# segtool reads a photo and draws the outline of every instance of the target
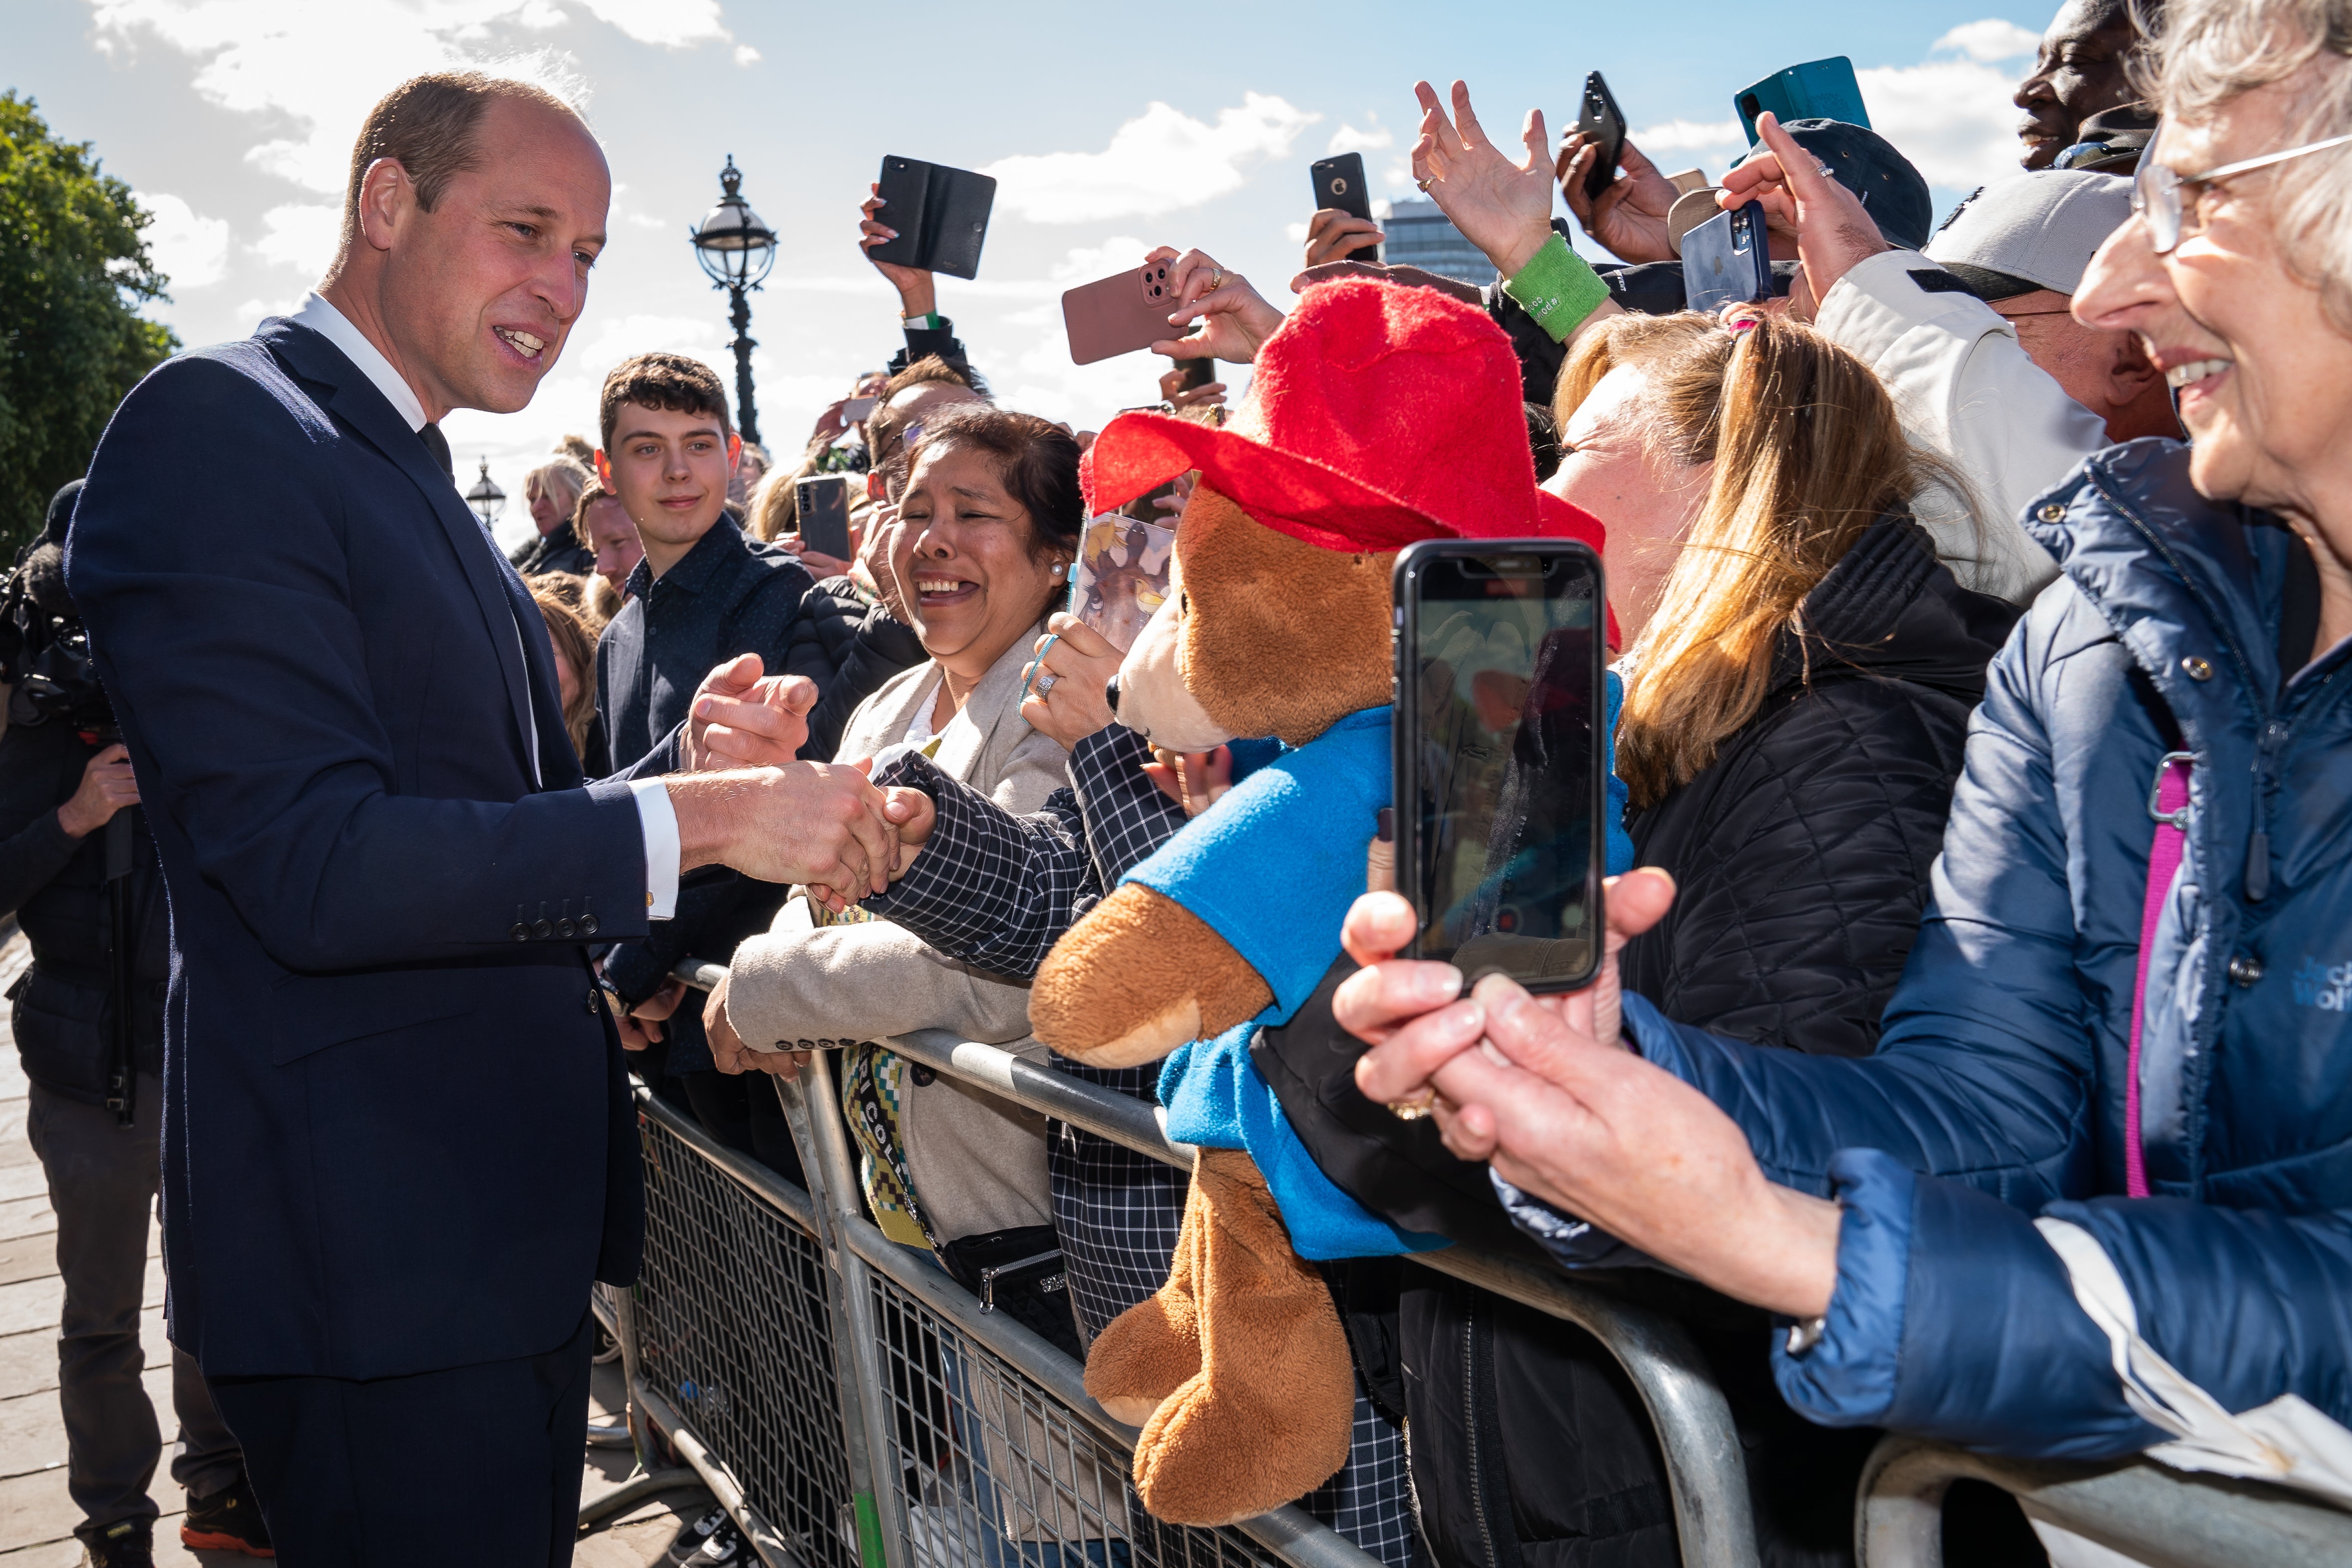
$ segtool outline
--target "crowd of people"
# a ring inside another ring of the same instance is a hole
[[[2066,0],[2018,98],[2023,168],[1973,193],[1941,221],[1899,147],[1858,125],[1763,117],[1745,159],[1709,179],[1668,174],[1628,140],[1606,179],[1583,133],[1555,142],[1531,114],[1521,146],[1489,135],[1466,88],[1422,85],[1412,173],[1499,280],[1480,288],[1353,258],[1377,221],[1317,213],[1288,309],[1202,250],[1164,247],[1174,303],[1164,359],[1255,367],[1251,393],[1153,363],[1165,416],[1297,459],[1311,326],[1370,308],[1388,347],[1507,342],[1505,409],[1548,501],[1598,540],[1606,574],[1613,691],[1611,881],[1602,976],[1591,988],[1534,995],[1403,958],[1420,919],[1376,874],[1342,929],[1345,955],[1302,1004],[1263,982],[1232,1015],[1254,1051],[1311,1064],[1322,1100],[1395,1114],[1344,1156],[1303,1126],[1336,1201],[1415,1237],[1516,1252],[1664,1308],[1689,1327],[1731,1404],[1765,1561],[1777,1566],[1853,1561],[1855,1492],[1882,1431],[2012,1455],[2111,1458],[2253,1475],[2352,1503],[2342,800],[2352,629],[2352,7],[2345,0]],[[992,394],[925,272],[877,261],[901,303],[903,342],[774,461],[734,429],[726,388],[701,362],[642,353],[604,375],[594,437],[565,436],[526,477],[534,534],[486,562],[431,492],[418,579],[359,605],[335,563],[446,475],[448,406],[520,406],[577,311],[585,267],[539,326],[585,235],[487,305],[492,355],[419,381],[398,342],[404,250],[455,181],[496,181],[466,160],[496,114],[519,167],[584,168],[593,145],[555,100],[495,78],[418,78],[370,121],[353,161],[343,258],[291,321],[153,381],[210,400],[203,417],[135,393],[8,601],[10,721],[0,738],[0,903],[18,912],[35,963],[12,995],[68,1284],[62,1394],[89,1559],[148,1563],[155,1423],[138,1384],[138,1249],[162,1163],[185,1540],[305,1562],[340,1556],[367,1485],[314,1452],[322,1422],[383,1424],[377,1385],[525,1366],[558,1476],[522,1511],[567,1520],[565,1293],[635,1270],[633,1142],[596,1042],[713,1138],[795,1182],[803,1163],[771,1078],[829,1058],[866,1205],[891,1240],[1084,1360],[1113,1326],[1202,1269],[1185,1174],[894,1052],[919,1028],[1000,1047],[1122,1095],[1161,1093],[1161,1047],[1076,1060],[1041,1040],[1057,943],[1302,748],[1276,690],[1255,710],[1206,689],[1199,623],[1232,599],[1251,519],[1385,576],[1392,545],[1242,492],[1206,463],[1118,503],[1176,531],[1177,578],[1132,649],[1067,611],[1108,474],[1146,437],[1012,409]],[[1666,1468],[1639,1395],[1575,1327],[1386,1255],[1312,1264],[1347,1331],[1353,1406],[1343,1458],[1296,1500],[1389,1568],[1679,1560]],[[226,545],[236,521],[163,530],[127,467],[207,439],[205,421],[312,396],[371,444],[338,478],[289,445],[268,485],[212,486],[325,521]],[[1773,297],[1686,308],[1679,199],[1760,205]],[[2104,1564],[2119,1559],[1978,1487],[1946,1509],[1947,1561]],[[965,1483],[1007,1540],[1033,1559],[1079,1528],[1012,1477],[974,1414]],[[1415,472],[1461,460],[1445,421],[1392,416],[1377,367],[1330,439]],[[443,1133],[412,1136],[360,1102],[394,1103],[415,1074],[472,1103]],[[801,531],[803,482],[838,480],[850,500],[847,555]],[[549,1037],[509,1067],[427,1048],[461,1012],[486,1041]],[[698,1520],[672,1558],[749,1561],[723,1513]],[[550,1142],[478,1169],[523,1098]],[[482,1562],[539,1561],[529,1518],[482,1535]],[[239,1009],[208,1013],[210,984],[264,997],[257,1055]],[[502,624],[475,668],[434,616]],[[1384,500],[1423,536],[1458,531],[1442,502]],[[385,1174],[438,1162],[451,1184],[395,1194]],[[458,1321],[446,1282],[514,1305]],[[196,582],[229,630],[188,633]],[[707,998],[677,975],[689,960],[727,966]],[[361,1263],[337,1227],[371,1231],[389,1265]],[[1129,1562],[1127,1541],[1086,1543],[1096,1568]]]

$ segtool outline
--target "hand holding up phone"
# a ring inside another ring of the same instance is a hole
[[[877,259],[871,254],[875,248],[899,238],[898,231],[879,222],[877,215],[885,204],[878,182],[870,184],[871,195],[861,206],[860,247],[878,272],[894,286],[900,297],[902,317],[918,317],[936,310],[936,288],[933,274],[927,270]]]
[[[1775,115],[1767,110],[1756,121],[1763,150],[1727,174],[1720,203],[1728,210],[1753,201],[1760,204],[1775,226],[1795,230],[1801,267],[1790,290],[1791,310],[1799,319],[1810,321],[1831,289],[1858,262],[1893,247],[1884,238],[1859,196],[1833,178],[1780,125]]]
[[[1207,357],[1233,363],[1254,363],[1258,347],[1283,322],[1284,314],[1264,300],[1242,275],[1225,270],[1197,248],[1179,254],[1171,246],[1152,250],[1146,261],[1170,260],[1171,290],[1180,304],[1170,315],[1171,329],[1179,322],[1192,322],[1192,331],[1151,343],[1152,352],[1175,359]]]
[[[1564,139],[1554,170],[1568,206],[1584,232],[1622,260],[1634,264],[1675,259],[1666,220],[1679,192],[1630,140],[1620,141],[1619,166],[1623,173],[1596,196],[1586,194],[1587,176],[1602,150],[1593,138],[1576,131]]]
[[[1359,251],[1377,247],[1386,237],[1374,219],[1360,217],[1336,208],[1318,209],[1310,219],[1305,249],[1304,266],[1310,268],[1328,263],[1355,260]],[[1376,250],[1363,260],[1376,264],[1377,254]]]

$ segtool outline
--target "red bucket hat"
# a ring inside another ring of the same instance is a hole
[[[1090,513],[1110,510],[1192,468],[1259,522],[1322,548],[1348,552],[1391,550],[1430,537],[1570,537],[1600,549],[1605,530],[1591,515],[1538,489],[1527,437],[1519,368],[1507,335],[1482,311],[1435,290],[1351,278],[1313,287],[1258,353],[1251,392],[1234,418],[1222,429],[1149,411],[1122,414],[1111,421],[1082,459],[1081,475]]]

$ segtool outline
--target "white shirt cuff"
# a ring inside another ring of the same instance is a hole
[[[677,821],[665,785],[659,779],[628,781],[639,815],[645,852],[647,913],[649,920],[665,921],[674,918],[680,873],[681,847]]]

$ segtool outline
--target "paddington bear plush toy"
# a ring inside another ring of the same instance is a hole
[[[1191,700],[1231,735],[1277,737],[1285,748],[1144,862],[1056,944],[1034,982],[1030,1020],[1037,1036],[1066,1057],[1105,1068],[1170,1059],[1160,1086],[1173,1138],[1201,1145],[1169,1284],[1100,1335],[1087,1360],[1087,1388],[1110,1412],[1142,1426],[1134,1479],[1150,1510],[1176,1523],[1225,1524],[1294,1500],[1327,1479],[1347,1458],[1355,1385],[1347,1342],[1325,1284],[1304,1258],[1380,1255],[1445,1244],[1397,1230],[1354,1204],[1313,1166],[1247,1053],[1255,1028],[1284,1021],[1307,1000],[1337,958],[1343,915],[1365,886],[1366,846],[1391,795],[1391,572],[1397,549],[1423,538],[1565,536],[1601,544],[1595,520],[1537,489],[1511,346],[1485,313],[1434,291],[1355,279],[1316,287],[1261,350],[1248,402],[1223,429],[1142,412],[1112,420],[1087,456],[1083,474],[1091,510],[1112,509],[1191,469],[1200,478],[1176,531],[1175,668]]]

